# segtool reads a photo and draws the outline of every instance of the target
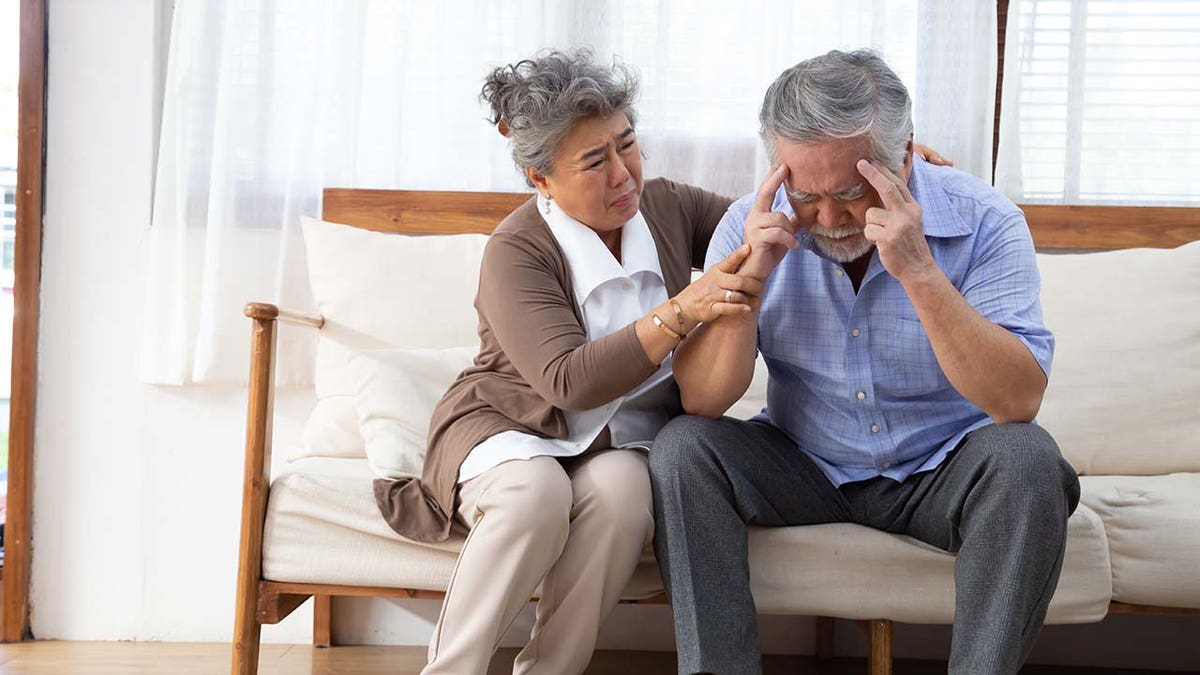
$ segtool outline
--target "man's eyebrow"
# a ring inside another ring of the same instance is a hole
[[[862,182],[848,188],[839,191],[835,193],[835,196],[847,196],[857,194],[861,194],[866,189],[866,183]]]
[[[606,144],[601,144],[586,151],[578,157],[580,161],[585,161],[594,157],[603,156],[604,153],[607,146]],[[621,141],[633,135],[635,130],[631,127],[627,127],[618,137],[618,141]]]

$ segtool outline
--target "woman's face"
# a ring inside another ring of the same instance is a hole
[[[641,156],[635,133],[624,113],[583,118],[576,122],[562,143],[550,174],[544,176],[528,168],[529,176],[541,193],[551,197],[565,213],[601,234],[614,231],[626,223],[638,211],[643,185]]]

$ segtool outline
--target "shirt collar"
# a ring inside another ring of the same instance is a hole
[[[943,187],[944,179],[940,180],[936,174],[943,171],[954,171],[951,168],[931,166],[914,151],[912,158],[912,170],[908,183],[909,190],[922,209],[924,233],[928,236],[944,238],[968,235],[974,232],[972,224],[963,218],[951,205]]]
[[[663,279],[656,246],[648,226],[640,210],[622,226],[621,245],[622,261],[618,262],[595,231],[568,215],[552,200],[548,200],[538,194],[538,208],[563,252],[572,276],[576,301],[581,306],[598,287],[613,279],[629,277],[642,272],[653,274],[662,282]]]
[[[933,173],[940,169],[929,164],[914,152],[912,156],[913,168],[907,184],[910,192],[922,208],[923,227],[925,235],[939,238],[956,237],[970,234],[974,231],[970,223],[963,220],[951,206],[945,192],[938,183]],[[787,197],[785,186],[781,185],[777,191],[772,209],[792,217],[793,211]],[[817,250],[806,230],[802,230],[796,238],[802,245],[811,250]]]

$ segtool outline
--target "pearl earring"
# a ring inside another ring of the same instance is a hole
[[[547,195],[544,200],[542,208],[543,214],[549,215],[551,210],[551,206],[552,196]]]

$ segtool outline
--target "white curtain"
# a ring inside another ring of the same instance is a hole
[[[873,47],[882,53],[914,94],[917,137],[953,157],[967,170],[987,176],[994,63],[994,2],[977,0],[834,0],[807,2],[699,2],[680,0],[461,2],[290,0],[179,0],[173,17],[153,215],[146,251],[150,259],[142,369],[144,381],[168,384],[245,382],[248,366],[248,322],[240,314],[244,303],[255,300],[311,309],[298,216],[318,214],[322,187],[519,191],[527,189],[477,98],[486,71],[551,47],[591,46],[600,59],[617,58],[639,70],[643,90],[638,106],[647,177],[663,175],[735,196],[752,190],[767,169],[758,134],[757,112],[765,88],[785,67],[833,48]],[[280,332],[279,384],[304,384],[310,379],[313,340],[299,330]]]
[[[1014,0],[1009,6],[996,185],[1015,201],[1030,203],[1200,205],[1200,3],[1193,0]]]

